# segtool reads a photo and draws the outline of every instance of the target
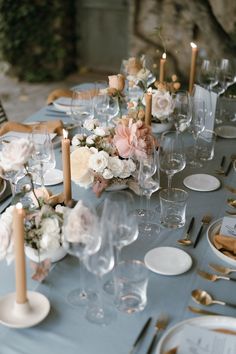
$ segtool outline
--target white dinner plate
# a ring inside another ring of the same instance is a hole
[[[209,191],[213,191],[219,188],[220,186],[220,181],[216,177],[206,174],[192,174],[194,175],[187,176],[183,181],[183,183],[186,187],[195,191],[203,191],[205,192]]]
[[[177,324],[168,330],[162,337],[159,341],[156,350],[155,354],[163,354],[167,351],[179,345],[180,338],[181,334],[184,330],[184,327],[186,324],[193,325],[209,329],[219,329],[236,330],[236,318],[229,317],[223,316],[218,316],[203,316],[189,319],[181,322]]]
[[[159,247],[151,250],[145,255],[144,260],[146,266],[152,271],[159,274],[166,275],[178,275],[184,273],[191,268],[192,264],[192,260],[188,253],[178,248],[172,247]]]
[[[48,186],[55,185],[59,184],[63,182],[63,172],[61,170],[57,169],[51,169],[47,171],[44,176],[44,182],[45,186]],[[36,184],[40,185],[41,184],[40,179],[36,179]]]
[[[216,127],[215,130],[216,133],[219,137],[231,139],[236,138],[236,126],[228,125],[224,125],[222,126]]]
[[[225,255],[216,248],[213,243],[213,239],[214,235],[218,233],[220,229],[223,219],[224,218],[222,218],[215,221],[211,224],[209,226],[207,230],[207,239],[210,246],[210,247],[217,257],[231,265],[235,267],[236,267],[236,260],[233,259]]]
[[[69,97],[61,97],[56,100],[54,101],[53,102],[54,107],[60,111],[66,112],[67,113],[71,111],[71,98]]]

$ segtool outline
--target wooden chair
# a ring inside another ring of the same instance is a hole
[[[1,100],[0,101],[0,125],[3,123],[8,121],[8,118],[3,106]]]

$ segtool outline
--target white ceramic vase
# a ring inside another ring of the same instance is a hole
[[[40,258],[38,252],[38,251],[28,246],[25,246],[25,253],[28,258],[33,261],[37,263],[40,261],[42,261],[48,258],[50,259],[52,263],[57,262],[64,258],[66,256],[67,252],[63,247],[60,247],[54,250],[46,252],[40,252]]]

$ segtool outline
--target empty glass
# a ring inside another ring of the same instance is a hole
[[[216,134],[215,132],[210,130],[204,129],[203,131],[198,134],[196,142],[196,150],[197,157],[201,160],[205,161],[212,160],[214,156],[214,149],[216,138]]]
[[[186,204],[187,206],[188,193],[182,189],[172,188],[167,189],[162,189],[159,194],[160,199],[161,217],[161,223],[164,227],[171,228],[182,228],[185,224]]]
[[[85,86],[78,86],[78,87],[74,89],[72,93],[71,106],[71,115],[72,119],[77,125],[80,132],[82,131],[82,127],[85,120],[93,117],[94,112],[93,111],[93,94],[92,90]]]
[[[184,169],[186,165],[186,158],[182,139],[181,134],[179,134],[175,131],[167,131],[162,134],[160,142],[159,153],[159,160],[160,170],[164,172],[167,176],[168,180],[168,188],[171,188],[172,180],[173,176],[178,172]]]
[[[172,95],[172,96],[174,100],[174,110],[171,116],[171,117],[173,121],[177,132],[179,133],[184,131],[189,127],[192,115],[191,108],[191,102],[189,94],[187,91],[177,91],[177,92]]]

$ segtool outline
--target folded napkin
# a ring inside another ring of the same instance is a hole
[[[26,133],[31,133],[33,129],[37,128],[38,131],[42,130],[43,131],[46,127],[49,133],[55,133],[59,135],[62,135],[63,125],[62,121],[58,120],[53,120],[55,121],[50,121],[37,123],[29,124],[24,124],[16,122],[12,122],[14,121],[4,123],[0,128],[0,136],[1,136],[11,131]]]
[[[236,238],[230,236],[226,236],[221,234],[215,234],[213,238],[213,245],[221,252],[225,255],[231,258],[236,259]]]

